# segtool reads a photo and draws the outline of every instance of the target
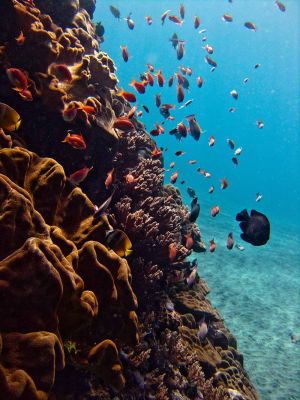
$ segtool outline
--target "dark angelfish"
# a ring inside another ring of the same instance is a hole
[[[236,220],[241,221],[239,225],[243,233],[240,235],[243,240],[255,246],[260,246],[266,244],[270,237],[270,223],[267,217],[263,214],[255,210],[251,210],[250,217],[246,209],[245,209],[236,215]]]
[[[191,205],[191,211],[189,215],[189,221],[191,222],[195,222],[197,219],[199,215],[200,211],[200,206],[198,202],[198,198],[196,197],[192,200]]]

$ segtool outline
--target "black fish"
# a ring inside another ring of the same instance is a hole
[[[142,106],[147,113],[149,113],[149,109],[146,105],[142,105]]]
[[[104,35],[105,31],[105,30],[102,24],[100,23],[102,22],[98,22],[95,24],[95,28],[96,34],[100,37],[102,37]]]
[[[193,188],[189,187],[187,189],[187,193],[188,193],[190,197],[194,198],[196,195],[195,190]]]
[[[198,202],[198,198],[196,197],[192,200],[191,205],[191,211],[189,215],[189,221],[191,222],[195,222],[198,217],[198,216],[200,212],[200,206]]]
[[[120,19],[120,12],[118,8],[112,5],[109,7],[111,12],[115,18]]]
[[[251,210],[251,214],[249,215],[246,208],[236,215],[236,221],[243,221],[239,224],[243,233],[240,235],[243,240],[250,243],[255,246],[258,246],[266,244],[270,237],[270,224],[268,218],[263,214],[255,210]]]

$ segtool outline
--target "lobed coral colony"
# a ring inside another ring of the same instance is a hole
[[[0,209],[0,400],[86,399],[193,399],[218,400],[233,399],[256,400],[258,396],[243,367],[243,356],[238,353],[235,339],[225,326],[222,318],[206,297],[209,289],[198,274],[196,261],[188,261],[187,257],[193,252],[206,251],[198,225],[189,221],[187,208],[183,205],[179,191],[172,185],[164,185],[162,154],[136,117],[129,104],[118,92],[115,63],[99,48],[100,39],[91,20],[95,5],[94,0],[1,0],[0,9]]]

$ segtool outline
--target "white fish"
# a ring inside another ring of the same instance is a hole
[[[206,29],[202,29],[197,33],[201,34],[207,31]]]
[[[179,107],[179,109],[181,109],[185,107],[186,107],[193,102],[193,99],[189,99],[191,100],[186,101],[184,104]]]
[[[241,245],[237,244],[235,246],[238,250],[243,251],[245,250],[245,247]]]
[[[237,148],[234,153],[237,157],[238,156],[240,155],[242,151],[242,147],[238,148]]]
[[[244,77],[243,83],[246,84],[249,80],[249,79],[247,76],[245,79]]]
[[[262,198],[263,196],[259,193],[257,193],[256,196],[256,202],[259,202]]]
[[[238,98],[238,93],[235,89],[231,91],[230,90],[230,95],[235,99],[237,100]]]

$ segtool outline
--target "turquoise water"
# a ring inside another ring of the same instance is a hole
[[[191,203],[185,189],[190,186],[196,190],[201,206],[201,213],[198,221],[206,243],[214,237],[218,247],[213,254],[208,253],[199,255],[199,273],[205,278],[212,290],[210,297],[213,303],[222,313],[228,326],[237,337],[240,351],[245,355],[245,365],[263,400],[300,399],[300,342],[292,344],[289,335],[290,331],[300,337],[299,315],[300,311],[300,252],[299,248],[300,212],[299,73],[300,2],[296,1],[285,1],[286,13],[280,12],[272,0],[234,0],[232,4],[225,0],[185,1],[186,17],[181,27],[166,19],[165,24],[161,26],[160,17],[164,11],[171,8],[171,14],[179,15],[179,1],[117,1],[113,3],[102,0],[98,5],[94,18],[95,22],[101,20],[105,28],[105,40],[101,47],[115,60],[120,86],[126,90],[135,91],[128,84],[147,70],[146,63],[154,64],[155,70],[161,69],[167,81],[180,65],[191,67],[190,90],[185,93],[185,100],[194,99],[187,108],[170,112],[176,119],[165,123],[166,133],[156,138],[158,145],[168,149],[164,154],[166,169],[171,162],[176,161],[174,169],[166,173],[165,182],[169,182],[171,172],[179,170],[178,186],[182,191],[186,204]],[[271,238],[267,246],[256,248],[239,240],[239,228],[234,216],[243,208],[254,208],[266,214],[271,222]],[[155,123],[163,120],[155,104],[154,94],[161,93],[162,103],[177,104],[175,79],[172,87],[147,86],[145,94],[137,95],[139,110],[144,103],[150,110],[149,115],[144,111],[141,119],[149,132]],[[179,122],[193,112],[204,131],[198,143],[189,137],[180,142],[167,133]],[[185,43],[185,56],[179,62],[169,39],[175,31]],[[115,19],[109,10],[111,3],[120,8],[122,18],[131,13],[136,26],[132,31],[128,29],[126,21]],[[215,48],[212,57],[219,64],[213,73],[204,61],[206,51],[202,48],[207,43]],[[245,246],[245,251],[234,250],[229,251],[225,248],[227,235],[232,230],[236,241]],[[232,162],[233,152],[225,142],[231,137],[242,150],[237,167]],[[120,45],[128,46],[129,60],[126,64],[121,55]],[[220,214],[215,218],[210,217],[210,207],[220,205]],[[242,26],[247,21],[253,21],[257,26],[256,33]],[[220,180],[223,176],[229,180],[229,188],[220,190]],[[200,167],[210,172],[212,178],[205,178],[195,170]],[[221,18],[225,12],[233,15],[233,23],[225,23]],[[200,15],[201,25],[196,31],[193,26],[194,15]],[[202,89],[196,86],[197,75],[203,76],[204,82]],[[239,100],[234,100],[229,94],[234,88],[239,92]],[[215,147],[208,147],[208,141],[212,134],[215,138]],[[260,203],[254,202],[257,191],[264,195]],[[146,14],[153,18],[153,24],[148,26],[145,19]],[[264,129],[257,129],[256,120],[264,121]],[[174,154],[178,149],[187,153],[177,158]],[[213,184],[215,192],[209,195],[208,189]],[[193,159],[198,160],[194,166],[187,162]],[[227,110],[231,107],[237,108],[233,114]],[[206,33],[198,34],[199,29],[206,29]],[[208,37],[206,42],[200,41],[203,36]],[[254,68],[259,62],[260,68]]]

